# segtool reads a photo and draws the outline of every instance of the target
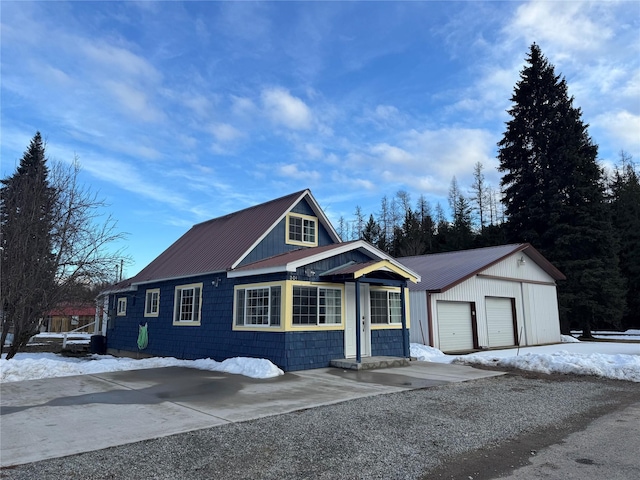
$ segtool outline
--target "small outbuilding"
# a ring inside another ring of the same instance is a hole
[[[432,346],[446,352],[458,352],[489,348],[557,343],[561,341],[556,285],[556,281],[565,279],[564,275],[528,243],[523,243],[428,255],[398,258],[401,263],[420,275],[421,281],[416,284],[409,285],[410,307],[412,315],[411,341]]]

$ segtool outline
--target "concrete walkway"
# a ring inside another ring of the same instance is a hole
[[[340,402],[363,397],[500,375],[501,372],[479,370],[472,367],[413,361],[410,366],[377,370],[351,371],[329,368],[289,373],[276,378],[261,380],[235,375],[177,367],[55,378],[2,384],[0,403],[0,466],[4,467],[80,453],[170,435]]]

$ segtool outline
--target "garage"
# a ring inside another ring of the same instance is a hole
[[[486,297],[485,301],[488,336],[488,344],[489,348],[498,347],[513,346],[517,345],[516,337],[514,329],[514,315],[513,315],[515,299],[510,298],[492,297]]]
[[[444,352],[458,352],[480,349],[549,344],[561,341],[556,282],[566,279],[564,275],[533,247],[529,244],[523,243],[480,248],[468,250],[399,258],[400,262],[421,276],[420,283],[408,285],[411,317],[410,342],[432,346]]]
[[[473,304],[468,302],[437,301],[438,323],[438,333],[440,348],[443,352],[471,350],[475,348],[476,343],[475,338],[475,331],[473,318],[474,308]]]

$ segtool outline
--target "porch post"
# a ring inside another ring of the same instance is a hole
[[[356,279],[355,284],[355,301],[356,307],[355,318],[356,348],[356,361],[358,364],[361,363],[361,335],[360,322],[362,321],[361,317],[360,298],[360,284],[359,279]]]
[[[407,343],[407,339],[406,335],[407,331],[406,324],[406,311],[405,292],[405,288],[404,284],[400,286],[401,300],[401,314],[402,330],[402,334],[403,354],[404,358],[409,358],[409,349]]]

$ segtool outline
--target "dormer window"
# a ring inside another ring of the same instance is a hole
[[[317,225],[318,221],[316,217],[301,214],[291,213],[287,216],[286,228],[287,230],[287,244],[310,246],[317,246],[318,242],[317,235]]]

